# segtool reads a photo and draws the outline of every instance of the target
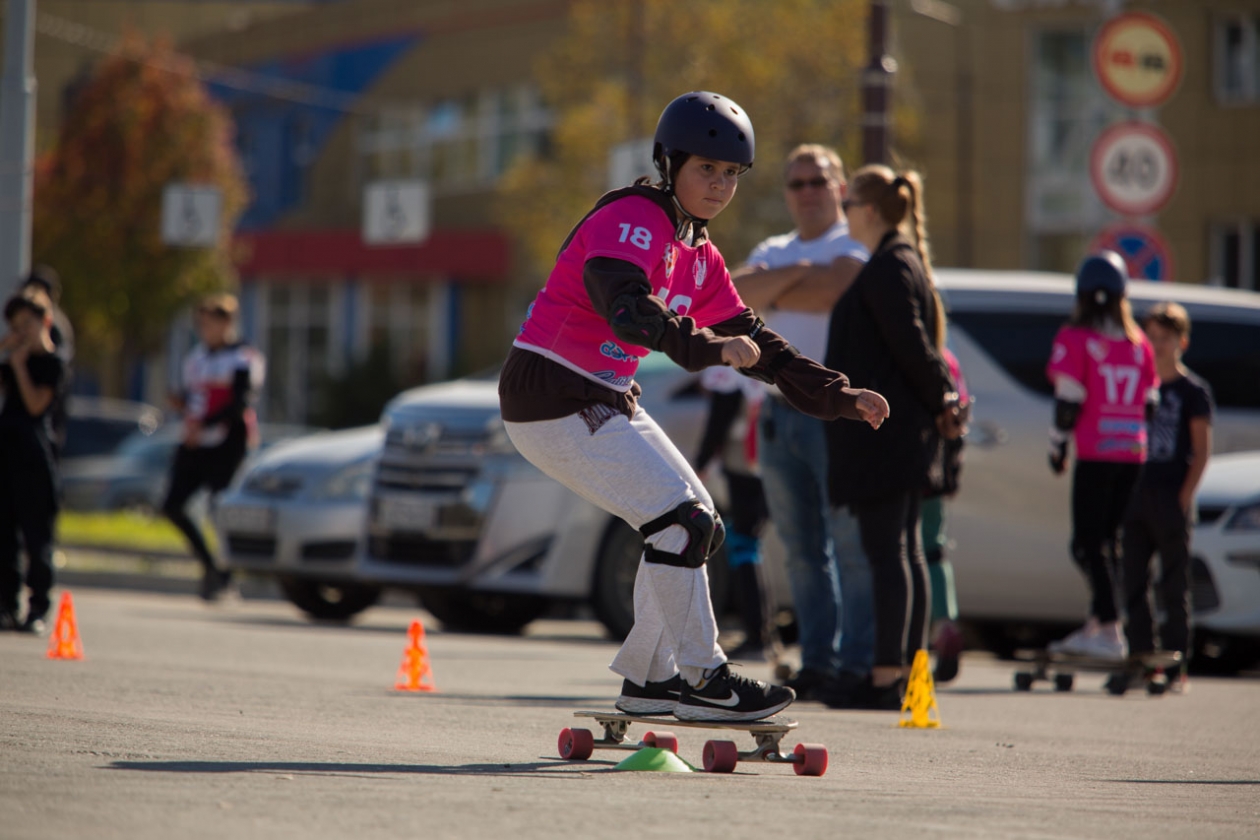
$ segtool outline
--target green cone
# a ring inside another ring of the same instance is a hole
[[[645,747],[635,752],[617,765],[614,769],[622,771],[645,771],[691,773],[695,771],[693,767],[670,750],[659,748]]]

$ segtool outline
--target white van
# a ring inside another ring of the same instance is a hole
[[[1070,476],[1053,476],[1047,464],[1047,434],[1052,415],[1052,387],[1043,373],[1054,335],[1070,314],[1074,300],[1074,280],[1066,275],[940,269],[935,274],[950,313],[950,341],[976,402],[959,494],[949,506],[949,527],[961,614],[983,630],[992,647],[1004,650],[1019,641],[1043,641],[1027,635],[1030,624],[1042,622],[1058,625],[1081,622],[1089,605],[1086,584],[1070,557]],[[1174,300],[1186,306],[1192,320],[1191,345],[1184,362],[1211,384],[1217,405],[1213,434],[1215,452],[1260,449],[1260,294],[1193,285],[1130,282],[1128,292],[1136,318],[1158,301]],[[1192,569],[1197,626],[1211,630],[1214,620],[1237,631],[1227,617],[1211,614],[1216,576],[1198,556]],[[1260,577],[1251,595],[1260,606]],[[1248,630],[1260,637],[1260,625]]]
[[[556,599],[589,603],[615,637],[627,633],[631,620],[631,592],[641,544],[636,532],[539,473],[513,450],[499,419],[495,374],[404,391],[385,408],[386,441],[369,500],[366,549],[355,574],[363,582],[420,589],[422,602],[444,623],[472,629],[508,631],[523,627]],[[1011,646],[1030,626],[1056,630],[1082,620],[1087,603],[1085,583],[1069,556],[1069,479],[1052,475],[1045,460],[1052,402],[1044,368],[1054,333],[1068,317],[1074,297],[1073,279],[1065,275],[940,269],[936,275],[951,314],[950,340],[976,401],[960,495],[949,504],[950,526],[961,610],[998,648]],[[1186,305],[1194,322],[1188,364],[1212,383],[1219,406],[1214,438],[1219,451],[1260,448],[1260,294],[1181,285],[1131,283],[1135,315],[1159,300],[1174,299]],[[694,376],[654,353],[639,368],[645,406],[686,454],[696,451],[707,405]],[[771,531],[766,542],[773,592],[783,606],[791,607],[781,563],[782,548]],[[1201,559],[1195,563],[1196,604],[1207,604],[1213,573]],[[725,597],[724,563],[710,562],[716,601]],[[1210,627],[1212,614],[1198,615],[1200,627]],[[1260,625],[1243,630],[1260,638]]]

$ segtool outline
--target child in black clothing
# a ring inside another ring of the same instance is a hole
[[[53,577],[51,557],[54,525],[58,506],[57,479],[51,420],[52,409],[57,403],[64,380],[64,363],[57,355],[49,332],[53,314],[36,300],[20,295],[10,298],[3,310],[10,331],[0,342],[0,350],[7,351],[8,358],[0,364],[0,384],[5,398],[0,413],[0,628],[42,635],[45,631]],[[30,591],[26,619],[19,624],[17,614],[23,579],[20,564],[21,547],[29,559],[25,582]]]
[[[1161,384],[1159,407],[1150,423],[1148,457],[1139,477],[1124,525],[1124,589],[1128,615],[1126,633],[1131,657],[1154,651],[1156,632],[1150,601],[1152,556],[1158,551],[1162,570],[1159,585],[1167,618],[1159,637],[1164,651],[1187,654],[1190,634],[1190,579],[1189,546],[1195,492],[1205,470],[1211,450],[1211,422],[1214,409],[1210,387],[1181,363],[1181,356],[1189,346],[1190,320],[1184,308],[1176,303],[1161,303],[1152,308],[1143,325],[1153,348]],[[1187,687],[1184,660],[1177,672],[1169,675],[1171,690],[1184,691]]]

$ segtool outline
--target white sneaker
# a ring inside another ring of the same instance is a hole
[[[1046,647],[1049,653],[1058,654],[1090,655],[1084,652],[1088,647],[1090,642],[1100,631],[1100,625],[1095,618],[1090,618],[1086,624],[1063,639],[1051,643]]]
[[[1115,660],[1125,660],[1128,655],[1128,645],[1118,622],[1113,622],[1101,627],[1098,633],[1083,640],[1073,652],[1100,659]]]

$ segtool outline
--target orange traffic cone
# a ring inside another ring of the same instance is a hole
[[[396,679],[395,690],[433,692],[437,691],[429,664],[423,624],[418,620],[413,620],[408,630],[409,642],[404,654]]]
[[[46,656],[50,659],[80,660],[84,658],[84,652],[77,628],[72,597],[70,591],[64,591],[61,598],[54,629]]]

